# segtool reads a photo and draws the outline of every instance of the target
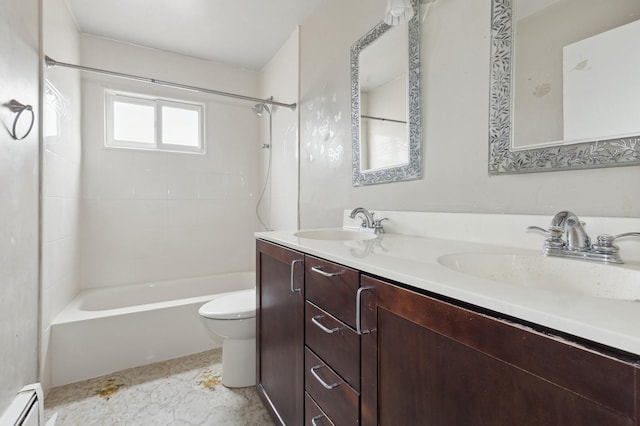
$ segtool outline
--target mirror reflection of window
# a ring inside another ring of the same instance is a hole
[[[362,140],[366,141],[367,149],[363,151],[363,169],[375,169],[386,168],[408,163],[409,159],[408,141],[405,115],[406,107],[406,75],[403,74],[381,86],[361,94],[361,124]]]
[[[360,105],[361,121],[360,130],[361,170],[382,169],[407,164],[409,160],[408,138],[406,121],[407,113],[407,76],[406,65],[408,58],[407,32],[405,26],[396,26],[389,29],[379,38],[360,53]]]

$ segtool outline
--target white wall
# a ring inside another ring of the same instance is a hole
[[[416,181],[355,188],[351,186],[350,84],[349,47],[363,34],[381,20],[385,6],[385,0],[327,0],[301,27],[300,104],[300,211],[302,228],[341,225],[342,209],[358,206],[381,210],[522,213],[551,215],[560,210],[569,209],[580,215],[640,217],[640,166],[490,177],[487,172],[490,38],[491,1],[439,0],[432,5],[422,27],[422,66],[424,178]]]
[[[271,176],[261,211],[271,229],[275,230],[298,229],[298,108],[294,111],[284,107],[273,107],[273,137],[271,151]],[[296,29],[274,57],[264,66],[260,73],[260,98],[267,98],[273,95],[275,100],[286,103],[293,103],[298,102],[299,29]],[[269,123],[268,116],[264,115],[260,127],[260,137],[261,143],[269,143]],[[264,181],[268,161],[269,151],[261,149],[262,179],[261,186]]]
[[[0,216],[0,417],[17,393],[24,385],[37,381],[39,300],[38,279],[38,229],[39,127],[37,120],[29,136],[20,141],[13,140],[7,130],[12,128],[15,115],[4,105],[12,99],[33,106],[36,118],[40,111],[39,94],[38,90],[40,37],[39,20],[39,2],[35,0],[8,0],[0,2]]]
[[[227,98],[165,88],[144,83],[88,74],[83,77],[83,147],[82,168],[83,194],[82,281],[85,288],[161,280],[254,269],[254,231],[258,229],[255,211],[259,174],[258,118],[252,112],[249,104]],[[206,155],[154,152],[104,148],[103,136],[103,92],[105,88],[197,101],[206,102]],[[258,91],[258,73],[180,55],[84,35],[81,39],[81,56],[83,65],[255,97]]]
[[[80,72],[71,69],[55,67],[45,69],[45,92],[42,184],[42,256],[41,381],[46,391],[51,385],[50,327],[53,319],[76,294],[79,289],[80,249],[80,173],[81,143],[80,136],[81,114]],[[48,0],[43,3],[43,51],[57,61],[75,63],[79,62],[79,34],[64,0]],[[46,123],[57,123],[53,126]]]
[[[640,67],[640,52],[635,48],[640,36],[640,21],[636,21],[563,47],[563,88],[564,140],[603,139],[612,136],[636,135],[640,133],[640,87],[637,83],[637,71]],[[585,72],[580,72],[579,67],[583,64],[587,64]],[[595,97],[599,102],[592,102]],[[623,62],[627,66],[620,66]]]

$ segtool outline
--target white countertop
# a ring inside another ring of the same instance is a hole
[[[468,241],[393,234],[381,234],[376,240],[356,241],[333,241],[299,238],[293,234],[297,231],[256,232],[256,237],[381,277],[494,311],[635,354],[640,356],[640,302],[585,296],[506,284],[473,277],[450,269],[440,264],[437,259],[442,255],[460,253],[496,253],[540,255],[540,249],[484,244]],[[640,269],[638,265],[634,263],[623,268]],[[566,259],[571,262],[584,262]],[[614,268],[621,266],[607,265]]]

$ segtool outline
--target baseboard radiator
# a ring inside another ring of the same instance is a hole
[[[44,426],[44,399],[41,385],[38,383],[23,387],[16,396],[5,412],[0,416],[0,426]]]

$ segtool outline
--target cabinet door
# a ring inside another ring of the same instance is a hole
[[[429,297],[368,277],[363,277],[362,287],[373,287],[363,293],[362,327],[373,331],[362,336],[362,425],[637,425],[635,393],[638,385],[633,364],[521,326]]]
[[[256,249],[257,311],[256,319],[257,333],[257,389],[275,421],[285,425],[294,426],[303,424],[304,372],[304,298],[303,294],[304,282],[304,273],[303,254],[257,239]]]

